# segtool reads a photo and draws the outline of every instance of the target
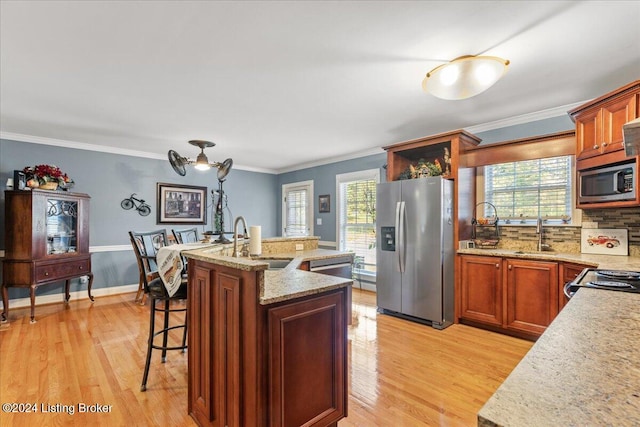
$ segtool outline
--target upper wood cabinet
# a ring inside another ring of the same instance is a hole
[[[449,172],[444,177],[454,181],[454,246],[458,247],[458,240],[471,239],[472,231],[471,223],[475,204],[475,168],[467,166],[461,159],[461,154],[467,150],[476,146],[480,143],[481,139],[463,130],[459,130],[451,132],[444,133],[407,141],[383,147],[387,152],[387,181],[393,181],[398,180],[401,174],[411,165],[416,165],[420,159],[431,162],[438,159],[444,169],[446,167],[443,163],[445,148],[450,155]]]
[[[578,164],[578,170],[620,161],[625,158],[623,142],[622,126],[639,116],[640,88],[640,80],[638,80],[589,102],[568,112],[572,119],[576,124],[576,156],[578,161],[605,155],[600,161],[593,161],[587,162],[582,165]]]
[[[467,165],[460,165],[460,155],[466,150],[476,146],[480,143],[481,139],[472,134],[462,130],[458,130],[452,132],[444,133],[402,142],[382,148],[387,151],[387,181],[392,181],[397,180],[402,172],[406,170],[409,165],[417,163],[421,158],[431,162],[435,159],[443,159],[445,147],[448,151],[450,156],[450,172],[446,177],[455,180],[458,176],[459,169]]]

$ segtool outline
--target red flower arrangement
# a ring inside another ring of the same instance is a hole
[[[47,183],[56,183],[64,188],[70,188],[74,182],[67,174],[62,172],[56,165],[37,165],[34,167],[28,166],[23,169],[27,182],[27,186],[34,188],[38,187]]]

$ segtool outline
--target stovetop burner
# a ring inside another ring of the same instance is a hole
[[[578,275],[574,281],[566,283],[564,287],[564,293],[569,299],[581,287],[586,287],[594,289],[599,289],[613,291],[618,291],[632,293],[640,293],[640,271],[603,270],[588,268]]]
[[[596,270],[596,275],[605,277],[618,279],[625,280],[640,280],[640,272],[626,271],[599,270]]]
[[[589,281],[585,283],[586,286],[599,288],[612,289],[634,289],[635,287],[629,283],[613,281]]]

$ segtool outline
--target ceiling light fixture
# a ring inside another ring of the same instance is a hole
[[[168,157],[170,163],[173,169],[179,176],[186,176],[186,165],[193,164],[196,169],[201,170],[207,170],[213,167],[217,168],[217,178],[219,182],[219,197],[218,202],[215,208],[215,213],[212,213],[212,222],[219,222],[214,226],[219,227],[219,238],[215,241],[222,244],[231,242],[224,235],[224,215],[222,209],[222,199],[224,196],[222,185],[226,177],[232,168],[233,162],[231,158],[228,158],[222,162],[209,163],[207,156],[204,153],[204,148],[216,146],[213,142],[201,140],[190,140],[189,143],[202,149],[195,161],[181,156],[174,150],[169,150]],[[216,216],[218,219],[214,220]]]
[[[439,66],[427,73],[422,83],[423,90],[439,98],[449,100],[460,100],[475,96],[485,91],[497,82],[506,72],[510,61],[501,58],[492,56],[478,56],[468,55],[459,57],[445,64]]]

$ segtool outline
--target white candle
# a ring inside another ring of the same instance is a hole
[[[261,255],[261,226],[250,226],[249,234],[250,238],[249,249],[250,255]]]

